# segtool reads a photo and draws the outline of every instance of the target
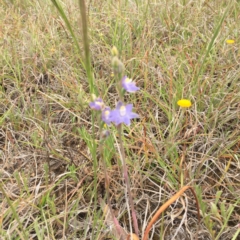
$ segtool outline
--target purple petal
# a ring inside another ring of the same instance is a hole
[[[126,106],[127,112],[131,112],[133,107],[133,104],[127,104]]]
[[[132,111],[133,105],[131,104],[129,104],[125,106],[124,105],[122,102],[119,102],[117,105],[116,109],[114,109],[111,113],[111,119],[115,124],[116,125],[120,125],[118,124],[124,123],[129,126],[130,124],[130,120],[134,118],[138,118],[140,116]]]
[[[102,112],[102,119],[107,125],[111,125],[110,124],[112,120],[111,119],[111,115],[112,115],[110,107],[105,107],[103,111]]]
[[[93,102],[89,103],[89,105],[92,109],[97,110],[101,110],[104,105],[103,100],[100,98],[96,98]]]
[[[126,76],[125,75],[122,79],[122,87],[128,92],[132,92],[130,93],[138,91],[140,88],[136,86],[136,83],[131,80],[133,79],[130,79]]]
[[[120,100],[117,104],[116,109],[120,109],[120,108],[123,104]]]

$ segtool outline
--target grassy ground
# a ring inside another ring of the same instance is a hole
[[[196,202],[188,191],[163,213],[152,229],[149,239],[196,239],[197,230],[199,239],[239,239],[240,225],[240,78],[240,55],[239,48],[240,4],[239,0],[205,1],[175,0],[157,1],[91,0],[86,2],[87,8],[92,69],[94,74],[94,87],[107,104],[113,108],[117,98],[111,64],[111,47],[117,46],[127,75],[133,78],[141,89],[138,93],[126,96],[126,101],[134,103],[134,110],[142,118],[132,122],[130,127],[124,126],[124,144],[141,239],[146,227],[156,210],[176,193],[183,185],[191,185],[196,192],[200,207],[201,221],[198,225]],[[73,0],[60,2],[77,40],[77,45],[64,20],[50,0],[34,1],[4,1],[0,6],[0,144],[0,239],[114,239],[112,222],[103,211],[106,196],[104,168],[99,150],[93,147],[98,141],[98,126],[92,127],[92,113],[88,105],[91,100],[91,89],[84,66],[84,50],[81,19],[78,2]],[[112,125],[111,135],[104,146],[104,157],[110,182],[111,205],[120,224],[126,232],[131,232],[131,227],[125,195],[118,149],[115,141],[118,137],[116,130]],[[192,100],[192,107],[184,111],[176,105],[180,97]],[[235,39],[234,45],[226,43],[227,39]],[[96,130],[96,142],[92,137],[93,128]]]

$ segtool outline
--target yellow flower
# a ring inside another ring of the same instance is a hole
[[[114,56],[118,56],[119,55],[118,50],[115,45],[114,47],[113,45],[113,48],[111,50],[112,55]]]
[[[190,100],[186,99],[182,99],[177,102],[177,103],[180,107],[185,108],[191,107],[192,104]]]
[[[228,44],[234,44],[235,42],[235,40],[231,39],[227,39],[226,42]]]

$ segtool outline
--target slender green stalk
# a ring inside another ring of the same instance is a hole
[[[90,89],[90,93],[94,94],[98,92],[97,91],[94,85],[94,81],[93,76],[91,64],[90,53],[89,45],[88,32],[88,26],[86,12],[86,8],[85,1],[83,0],[79,0],[80,13],[82,22],[82,29],[83,41],[85,57],[85,68],[89,85]],[[92,149],[93,147],[92,154],[93,159],[94,175],[94,188],[93,192],[96,193],[97,191],[97,183],[98,179],[97,174],[97,169],[98,165],[96,153],[97,148],[95,138],[96,140],[95,123],[95,114],[93,113],[91,118],[92,122]],[[97,206],[97,194],[94,194],[94,210],[96,210]],[[94,226],[95,224],[96,223],[94,219]]]
[[[87,76],[89,83],[90,89],[90,93],[97,93],[97,91],[94,86],[94,81],[92,71],[90,55],[89,43],[88,34],[88,25],[86,13],[86,8],[85,1],[83,0],[79,0],[80,11],[82,22],[83,40],[85,56],[85,63]]]
[[[75,35],[70,23],[63,9],[60,4],[59,4],[57,0],[51,0],[53,4],[56,8],[64,21],[73,39],[75,45],[78,51],[79,57],[81,63],[84,68],[85,70],[86,68],[85,63],[83,62],[81,54],[81,50],[76,36]]]
[[[107,171],[107,166],[104,157],[103,148],[103,144],[104,140],[102,140],[100,144],[100,150],[102,157],[102,162],[104,170],[105,181],[105,185],[107,201],[108,207],[110,211],[111,216],[118,234],[119,239],[121,239],[122,235],[123,235],[121,229],[119,227],[120,225],[114,215],[113,210],[111,204],[110,196],[109,191],[109,187],[110,183],[109,178]]]
[[[125,157],[125,153],[122,138],[123,138],[122,129],[122,124],[121,124],[116,128],[118,129],[119,139],[120,151],[120,155],[122,162],[122,171],[123,177],[125,181],[126,187],[126,196],[128,196],[129,197],[125,200],[129,199],[129,202],[131,210],[133,223],[134,229],[136,235],[139,236],[139,232],[137,220],[136,213],[134,207],[133,199],[132,196],[130,187],[130,183],[128,173]],[[131,226],[131,220],[130,222],[130,228]]]
[[[130,205],[133,223],[135,233],[138,237],[139,231],[138,227],[136,214],[132,197],[130,186],[130,182],[129,180],[127,167],[125,159],[125,153],[123,143],[122,124],[118,124],[117,128],[119,136],[119,143],[120,147],[119,152],[122,163],[122,172],[126,187],[125,190],[126,202],[128,198],[129,199],[129,203]],[[117,83],[117,91],[121,102],[124,102],[124,91],[122,90],[121,81],[124,71],[124,66],[122,62],[118,59],[118,52],[117,50],[113,48],[112,51],[113,56],[112,61],[113,70],[116,77]],[[132,228],[131,221],[129,221],[131,231],[132,233]],[[130,212],[129,210],[129,219],[131,219]],[[127,206],[128,208],[128,203]]]

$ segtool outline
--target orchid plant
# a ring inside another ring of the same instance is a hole
[[[125,195],[126,199],[128,199],[131,210],[132,217],[134,229],[137,236],[139,233],[136,214],[130,188],[130,184],[127,167],[125,159],[125,155],[122,138],[123,138],[122,129],[122,124],[130,126],[132,120],[139,117],[138,113],[133,112],[133,104],[125,103],[122,100],[126,92],[130,93],[134,93],[140,89],[132,79],[127,76],[123,76],[124,67],[123,63],[119,60],[118,55],[118,51],[116,47],[112,47],[112,54],[113,56],[112,61],[113,71],[115,76],[117,76],[117,83],[119,96],[119,100],[114,109],[112,109],[103,102],[102,98],[92,95],[92,101],[89,105],[91,109],[101,112],[101,119],[103,123],[109,126],[113,124],[117,127],[120,138],[119,143],[120,149],[119,147],[121,162],[122,160],[122,172],[123,176],[126,186],[125,191]],[[105,163],[103,163],[105,171],[105,183],[107,195],[108,206],[110,210],[115,226],[118,231],[118,235],[119,239],[124,238],[116,218],[115,217],[111,208],[109,193],[109,182],[106,169]],[[132,232],[131,222],[130,224],[131,232]],[[109,133],[106,135],[107,137]]]

